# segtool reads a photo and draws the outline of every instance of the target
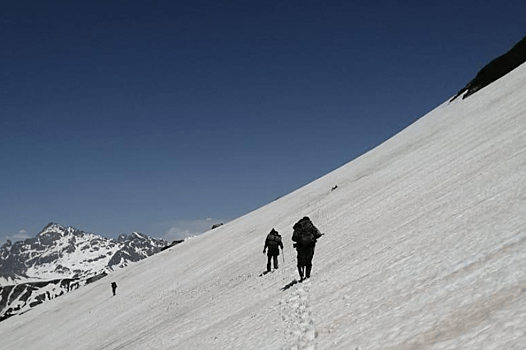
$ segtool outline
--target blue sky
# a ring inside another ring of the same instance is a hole
[[[232,220],[308,183],[359,156],[412,123],[451,96],[472,79],[481,67],[507,50],[526,35],[524,1],[479,2],[471,1],[143,1],[90,1],[83,4],[67,1],[21,1],[2,5],[0,17],[0,243],[35,236],[49,221],[110,237],[137,231],[156,237],[174,238],[208,228],[214,223]]]

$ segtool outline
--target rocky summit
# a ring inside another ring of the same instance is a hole
[[[13,243],[8,240],[0,249],[0,320],[4,319],[26,310],[45,301],[56,297],[105,276],[116,268],[121,268],[155,254],[168,245],[167,241],[152,238],[137,232],[128,235],[122,234],[115,240],[78,230],[72,227],[64,227],[56,223],[49,223],[36,237]]]

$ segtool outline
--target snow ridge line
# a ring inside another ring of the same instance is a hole
[[[282,317],[285,327],[284,326],[285,337],[290,345],[286,348],[282,348],[282,350],[316,350],[316,341],[318,336],[312,316],[312,312],[310,308],[309,295],[309,291],[310,283],[306,282],[295,289],[292,296],[284,297],[280,302]]]

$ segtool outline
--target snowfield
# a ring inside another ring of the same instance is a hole
[[[106,349],[147,350],[166,349],[404,349],[526,349],[526,88],[526,64],[467,99],[443,104],[394,137],[368,153],[306,186],[238,219],[112,274],[101,280],[0,323],[1,349],[101,350]],[[325,235],[318,241],[311,279],[289,286],[297,276],[294,251],[291,240],[293,223],[307,215]],[[260,277],[266,266],[266,257],[262,252],[266,235],[273,227],[282,234],[285,246],[279,270]],[[111,281],[118,282],[117,296],[111,297]]]

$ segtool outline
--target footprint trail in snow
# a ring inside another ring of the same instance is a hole
[[[291,288],[292,293],[284,297],[280,302],[281,306],[282,318],[285,328],[285,336],[289,345],[287,348],[283,348],[283,350],[315,350],[316,346],[317,334],[309,303],[309,291],[310,283],[306,282],[297,286],[297,288]]]

